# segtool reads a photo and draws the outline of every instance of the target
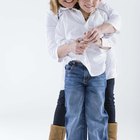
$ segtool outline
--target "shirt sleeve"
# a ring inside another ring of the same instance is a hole
[[[105,22],[110,24],[117,30],[115,31],[120,32],[121,24],[121,18],[117,11],[116,11],[111,7],[110,6],[106,1],[102,1],[99,7],[99,9],[103,10],[105,13],[106,11],[106,13],[108,16],[108,20]]]
[[[65,44],[68,44],[69,43],[67,39],[66,41],[65,33],[65,29],[64,31],[65,27],[65,26],[63,22],[63,15],[61,18],[60,17],[56,27],[55,34],[54,39],[55,37],[56,43],[55,52],[57,53],[57,49],[59,49],[57,48]],[[64,59],[63,58],[59,58],[58,55],[58,53],[57,55],[57,61],[60,62]]]
[[[56,27],[58,20],[57,15],[54,15],[53,12],[49,11],[50,12],[47,12],[46,26],[46,30],[47,34],[46,32],[47,38],[47,48],[51,57],[55,59],[58,59],[56,49],[56,44],[57,46],[55,39],[55,33]]]
[[[115,34],[105,34],[102,39],[102,47],[100,48],[104,49],[108,50],[109,49],[113,47],[111,46],[114,46],[116,42],[116,39]]]

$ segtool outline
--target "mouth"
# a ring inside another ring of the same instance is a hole
[[[94,8],[94,6],[88,5],[83,5],[87,8]]]
[[[65,0],[66,3],[70,3],[69,4],[74,2],[74,0]]]

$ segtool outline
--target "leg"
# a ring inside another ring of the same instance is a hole
[[[65,122],[65,115],[66,111],[65,106],[65,97],[64,90],[61,90],[59,96],[56,109],[55,112],[53,124],[51,127],[49,138],[49,140],[64,140],[65,134],[65,126],[64,128]]]
[[[81,67],[80,67],[73,62],[72,64],[72,62],[67,65],[66,66],[65,84],[65,96],[66,114],[66,124],[67,140],[86,140],[86,133],[85,122],[85,118],[84,113],[85,115],[84,108],[85,89],[84,87],[81,81],[82,81],[82,77],[83,73],[82,72]]]
[[[112,79],[107,80],[106,94],[105,92],[106,95],[105,100],[105,108],[109,116],[109,120],[108,123],[109,121],[108,130],[108,134],[109,140],[117,140],[117,123],[115,121],[115,109],[114,94],[114,88],[115,80],[114,78]]]
[[[103,74],[95,77],[91,77],[87,83],[86,93],[85,108],[86,118],[88,130],[88,134],[89,140],[108,140],[108,116],[104,108],[105,92],[106,83],[105,74]]]
[[[56,109],[55,111],[53,125],[64,126],[65,126],[65,115],[66,111],[65,104],[65,95],[64,90],[61,90],[59,96]]]
[[[115,109],[114,94],[114,89],[115,79],[114,78],[112,79],[107,80],[107,84],[105,94],[105,108],[108,114],[109,118],[108,122],[111,123],[115,123]]]

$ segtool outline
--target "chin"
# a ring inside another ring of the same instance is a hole
[[[65,6],[68,8],[73,8],[74,6],[74,4],[70,5]]]
[[[92,11],[93,10],[85,10],[86,13],[90,14]]]

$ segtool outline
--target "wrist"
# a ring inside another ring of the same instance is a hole
[[[102,25],[101,25],[96,28],[99,30],[100,34],[103,34],[104,32]]]
[[[67,52],[68,54],[72,52],[73,52],[73,48],[75,44],[75,40],[74,42],[71,42],[67,44]]]
[[[71,44],[67,44],[67,54],[71,53],[72,51],[72,45]]]

